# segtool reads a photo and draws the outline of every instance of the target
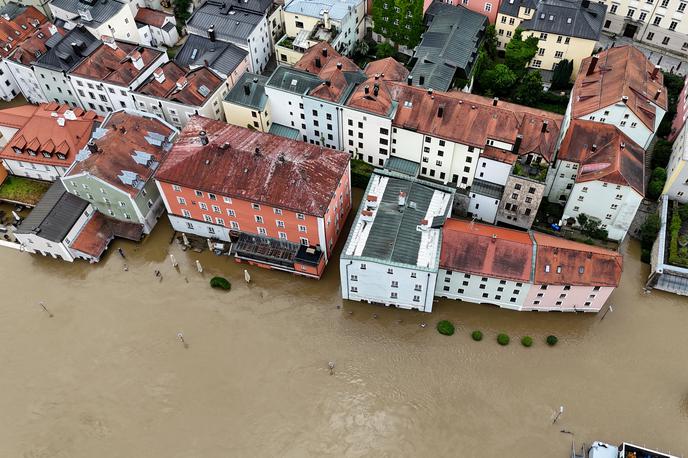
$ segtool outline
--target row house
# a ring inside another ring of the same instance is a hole
[[[306,0],[287,0],[284,5],[282,13],[285,34],[276,45],[276,53],[278,61],[291,65],[299,61],[307,50],[321,42],[326,42],[340,53],[346,55],[351,55],[358,41],[363,40],[365,33],[366,0],[327,0],[316,3]]]
[[[668,140],[673,142],[683,129],[688,119],[688,76],[685,76],[684,83],[682,90],[677,99],[676,113],[672,122],[671,131],[668,137]]]
[[[247,0],[243,2],[236,2],[232,0],[208,0],[197,8],[187,22],[186,27],[189,34],[205,37],[211,35],[213,40],[231,43],[247,51],[249,58],[249,71],[260,73],[265,69],[272,53],[272,43],[268,21],[268,15],[272,14],[273,4],[272,0]]]
[[[581,119],[614,125],[644,149],[648,149],[661,122],[668,108],[668,99],[660,67],[656,66],[637,48],[629,45],[610,48],[585,59],[577,76],[565,115],[564,132],[572,119]]]
[[[431,312],[439,269],[442,240],[442,227],[451,214],[454,194],[453,189],[390,170],[378,169],[373,172],[340,258],[341,291],[343,299],[361,301],[399,308]]]
[[[564,137],[550,173],[550,187],[548,193],[550,202],[565,203],[563,215],[559,225],[576,226],[578,216],[584,214],[601,223],[601,227],[607,230],[610,239],[619,241],[623,240],[643,199],[645,191],[645,151],[619,129],[611,125],[591,121],[575,120],[570,124]]]
[[[193,70],[200,67],[207,67],[228,82],[229,87],[233,87],[243,74],[251,68],[249,52],[234,44],[217,40],[213,27],[208,32],[208,37],[196,35],[189,35],[175,57],[175,61],[179,66]]]
[[[192,116],[199,115],[213,119],[224,120],[222,102],[228,91],[228,84],[212,71],[204,66],[189,71],[181,67],[174,62],[168,62],[157,68],[150,77],[139,86],[133,94],[134,101],[138,110],[155,114],[175,126],[180,128],[187,123]]]
[[[85,109],[93,110],[102,115],[121,109],[135,110],[134,103],[131,92],[148,78],[156,68],[168,61],[168,57],[166,53],[153,48],[144,47],[129,43],[115,40],[104,36],[98,47],[68,74],[71,84],[80,102],[79,105]]]
[[[489,24],[495,24],[502,0],[449,0],[443,3],[451,4],[455,6],[460,6],[466,9],[487,17]],[[424,4],[423,9],[425,13],[432,4],[437,2],[437,0],[424,0]]]
[[[33,68],[34,63],[47,52],[56,42],[60,40],[66,32],[51,23],[46,22],[33,31],[31,35],[15,46],[9,55],[2,60],[2,65],[6,66],[9,75],[10,74],[18,89],[29,103],[37,104],[47,100],[44,95],[39,82]]]
[[[318,279],[332,255],[337,240],[343,228],[351,206],[351,195],[349,157],[346,153],[316,146],[202,117],[196,115],[188,122],[169,155],[155,175],[167,209],[171,225],[177,231],[232,243],[232,253],[237,260],[273,269],[287,271]]]
[[[99,211],[105,215],[121,221],[139,226],[145,234],[149,234],[164,211],[163,201],[153,178],[154,173],[167,155],[178,132],[174,127],[156,116],[144,113],[125,110],[118,110],[108,115],[102,125],[96,129],[85,148],[80,151],[75,161],[62,179],[65,188],[71,193],[88,201]]]
[[[630,0],[603,0],[608,9],[604,24],[604,30],[608,33],[631,38],[648,46],[664,50],[681,55],[688,53],[688,20],[685,15],[688,3],[684,0],[646,0],[642,2]]]
[[[605,3],[586,0],[576,0],[565,2],[554,0],[503,0],[500,5],[496,26],[499,50],[504,50],[517,29],[522,31],[522,40],[532,36],[538,38],[538,52],[529,64],[530,68],[539,69],[547,76],[561,60],[566,59],[573,62],[573,75],[576,75],[583,59],[592,54],[600,37],[606,9]],[[546,82],[550,80],[549,76],[545,78]]]
[[[442,229],[442,246],[435,295],[440,297],[474,303],[496,305],[502,308],[522,311],[599,312],[621,280],[623,257],[616,252],[536,232],[527,232],[497,227],[462,220],[448,219]]]
[[[109,36],[115,39],[137,43],[141,43],[135,18],[138,7],[136,1],[122,0],[110,0],[106,1],[96,0],[51,0],[49,5],[53,19],[64,22],[64,28],[68,30],[81,26],[96,37]]]
[[[261,75],[250,73],[244,73],[239,81],[230,90],[223,101],[223,109],[226,117],[226,121],[230,124],[255,129],[261,132],[269,132],[272,126],[271,110],[268,98],[265,91],[265,85],[268,79],[267,77]]]
[[[11,100],[21,92],[15,79],[5,61],[21,43],[28,39],[36,32],[40,30],[41,26],[47,23],[47,17],[33,6],[26,6],[13,2],[9,2],[0,8],[0,98],[6,101]]]
[[[688,203],[688,130],[685,123],[683,126],[678,132],[674,139],[670,159],[666,168],[667,174],[667,179],[662,194],[668,195],[669,199],[683,203]]]
[[[85,112],[79,108],[72,109],[68,106],[53,104],[30,105],[0,110],[0,148],[0,158],[3,166],[11,175],[47,181],[54,181],[62,177],[74,161],[77,154],[86,144],[95,128],[103,121],[93,111]]]
[[[135,19],[141,39],[141,44],[156,47],[160,46],[173,47],[180,39],[176,26],[176,20],[173,14],[167,13],[163,11],[144,7],[142,7],[136,12]]]

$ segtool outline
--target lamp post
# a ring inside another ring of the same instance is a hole
[[[555,424],[563,413],[564,409],[564,407],[562,406],[560,406],[559,410],[556,415],[553,421],[553,424]]]

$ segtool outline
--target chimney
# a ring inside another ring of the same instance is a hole
[[[494,233],[491,238],[492,243],[496,243],[497,237],[496,233],[495,235]]]
[[[520,148],[523,138],[523,136],[519,134],[520,135],[517,135],[512,148],[512,153],[517,155],[519,152]]]
[[[425,85],[424,84],[424,75],[420,75],[419,77],[418,84],[421,86]]]
[[[548,121],[546,120],[544,120],[542,124],[541,132],[546,134],[548,126]]]
[[[141,70],[144,66],[143,58],[142,57],[141,53],[137,50],[138,51],[134,51],[131,55],[131,59],[132,63],[137,70]]]
[[[325,80],[324,83],[327,87],[330,87],[331,85],[331,81],[329,80]]]
[[[182,76],[182,77],[179,78],[176,83],[176,88],[177,90],[181,90],[185,88],[187,86],[188,82],[187,78]]]
[[[255,147],[255,150],[254,155],[257,156],[261,156],[261,152],[260,147]]]
[[[315,60],[315,67],[317,68],[321,68],[322,66],[321,60],[320,57],[316,57]]]
[[[207,145],[209,142],[206,131],[202,130],[199,133],[199,135],[200,141],[202,145]]]
[[[443,117],[444,109],[445,108],[443,104],[439,105],[437,112],[437,116],[438,118],[442,118]]]
[[[323,25],[326,30],[330,30],[331,26],[331,24],[328,10],[324,10],[322,14],[323,14]]]
[[[660,70],[661,70],[661,66],[657,65],[656,64],[651,74],[651,78],[653,81],[656,80]]]
[[[411,75],[410,74],[407,78],[407,83],[410,87],[411,86],[413,85],[413,76]]]
[[[376,73],[374,76],[375,81],[376,80],[379,80],[380,76],[380,74]]]
[[[208,37],[211,42],[215,42],[216,41],[216,37],[214,25],[211,25],[208,29],[207,31]]]
[[[497,106],[499,99],[498,97],[494,97],[493,100],[492,106],[493,104],[493,106]]]
[[[588,0],[582,0],[581,6],[582,8],[587,9],[590,5],[590,1]]]
[[[341,62],[337,62],[336,67],[338,70],[342,70],[343,66]]]
[[[398,197],[398,205],[401,207],[405,205],[406,203],[406,196],[407,196],[406,192],[402,191],[400,191]]]
[[[654,100],[658,100],[658,99],[662,92],[662,91],[661,87],[659,90],[658,88],[655,94],[654,99]]]
[[[79,41],[75,41],[70,43],[74,53],[80,56],[81,55],[81,51],[83,48],[83,42]]]
[[[432,96],[433,94],[433,90],[432,88],[428,88],[427,90],[427,94],[428,94]]]
[[[624,142],[621,142],[620,147],[621,149],[625,149],[626,146]]]
[[[155,80],[159,83],[163,83],[165,80],[165,75],[163,69],[160,67],[158,67],[154,72],[154,76]]]
[[[364,87],[364,92],[367,96],[369,93],[369,87],[370,86],[366,85]]]
[[[591,58],[589,66],[586,73],[586,77],[592,75],[595,70],[597,64],[600,57],[596,54],[591,57]]]
[[[98,152],[98,148],[96,144],[93,139],[90,139],[88,143],[87,142],[87,147],[91,154],[95,154]]]
[[[325,47],[323,47],[322,50],[322,55],[323,57],[327,57],[328,55],[328,49]]]
[[[592,144],[591,149],[592,152],[596,152],[597,150],[597,146],[596,144]]]
[[[373,87],[373,95],[377,97],[379,92],[379,84],[375,83]]]
[[[113,49],[118,49],[117,45],[113,36],[105,35],[101,35],[100,40],[106,45]]]
[[[627,104],[628,100],[628,96],[623,95],[621,99],[622,103]]]
[[[55,35],[58,31],[57,27],[53,24],[51,24],[48,29],[49,32],[51,36]]]

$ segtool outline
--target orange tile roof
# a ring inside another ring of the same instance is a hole
[[[85,112],[81,110],[72,110],[68,105],[51,104],[27,105],[0,111],[0,125],[7,126],[18,130],[5,146],[0,153],[2,158],[40,164],[68,167],[72,164],[79,150],[86,145],[94,128],[103,120],[93,112]],[[37,154],[34,156],[29,154],[27,149],[31,149]],[[14,148],[22,149],[22,154],[17,154]],[[49,157],[44,156],[43,152],[50,153]],[[59,159],[58,154],[65,158]]]
[[[663,84],[663,75],[660,70],[653,76],[655,65],[647,59],[641,51],[630,45],[610,48],[600,53],[592,73],[588,75],[591,64],[595,63],[595,56],[589,57],[583,60],[572,93],[572,114],[575,119],[587,115],[605,107],[622,102],[622,97],[627,97],[627,105],[644,124],[653,131],[657,115],[655,105],[666,111],[668,104],[667,92]]]
[[[74,249],[97,259],[103,254],[107,247],[114,237],[114,233],[108,222],[107,218],[101,213],[96,211],[87,223],[72,242],[70,248]]]
[[[294,68],[318,75],[320,71],[331,59],[343,58],[328,42],[320,42],[307,50],[296,64],[294,64]]]
[[[525,282],[530,281],[533,254],[532,241],[527,232],[503,228],[495,226],[454,219],[447,219],[442,231],[442,243],[440,259],[440,267],[448,270],[495,277]]]
[[[206,67],[200,67],[190,71],[183,68],[171,60],[158,68],[153,73],[136,91],[138,93],[185,104],[195,106],[203,106],[222,84],[223,80]],[[200,93],[202,86],[208,90],[206,94]]]
[[[22,42],[36,31],[43,23],[47,22],[47,17],[33,6],[29,6],[12,19],[0,16],[0,57],[6,57]]]
[[[104,181],[134,197],[140,193],[141,189],[132,184],[125,183],[121,177],[125,171],[135,174],[139,182],[147,183],[151,178],[155,170],[152,163],[160,163],[168,153],[167,145],[159,145],[154,142],[150,134],[159,135],[168,138],[176,131],[153,115],[141,116],[121,110],[110,114],[101,127],[103,135],[93,141],[98,151],[90,154],[82,160],[76,161],[67,175],[71,176],[86,172]],[[135,161],[133,156],[136,152],[151,154],[151,164],[143,164]]]
[[[392,81],[405,81],[410,72],[398,61],[391,57],[388,57],[383,59],[378,60],[368,63],[364,70],[367,76],[372,77],[379,75],[381,79]]]
[[[308,95],[335,102],[339,101],[349,84],[344,73],[349,72],[360,73],[361,71],[354,62],[335,51],[329,43],[323,42],[312,46],[293,67],[316,75],[325,82],[311,89]]]
[[[535,277],[535,284],[581,285],[586,286],[606,286],[617,287],[620,281],[623,267],[623,256],[617,252],[589,245],[571,241],[562,238],[540,233],[534,233],[537,246]],[[546,266],[549,266],[549,272],[546,272]]]
[[[182,186],[321,217],[326,213],[329,204],[349,164],[350,154],[241,127],[199,116],[193,116],[186,125],[167,158],[156,173],[157,180]],[[208,145],[202,145],[199,135],[202,130],[207,133]]]
[[[644,196],[645,182],[645,151],[631,139],[614,126],[608,124],[574,119],[569,127],[560,147],[558,159],[574,162],[581,164],[576,181],[581,182],[598,180],[631,187]]]
[[[156,28],[162,28],[168,18],[171,18],[174,23],[174,16],[166,13],[162,11],[156,10],[149,8],[139,8],[137,13],[135,17],[135,21],[152,26]]]
[[[481,157],[485,157],[493,160],[509,164],[514,164],[518,156],[509,151],[504,150],[490,146],[486,146],[482,153],[480,155]]]
[[[385,116],[389,115],[394,104],[390,87],[385,80],[375,76],[358,85],[352,93],[347,102],[347,106],[355,108]]]
[[[134,44],[114,40],[113,47],[106,43],[102,43],[99,47],[71,72],[73,75],[122,86],[128,86],[149,66],[162,55],[162,51],[146,47],[140,47]],[[133,62],[140,57],[143,61],[143,66],[138,70]]]

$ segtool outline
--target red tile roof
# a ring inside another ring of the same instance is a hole
[[[294,68],[318,75],[321,70],[330,60],[343,58],[328,42],[320,42],[307,50],[299,61],[294,66]]]
[[[442,243],[440,259],[440,267],[447,270],[464,272],[470,274],[483,275],[525,282],[530,281],[533,254],[532,241],[528,233],[494,226],[455,219],[447,219],[442,231]]]
[[[385,80],[402,82],[406,80],[410,72],[398,61],[391,57],[369,62],[364,71],[367,76],[372,77],[379,75],[381,79]]]
[[[507,151],[491,146],[486,146],[480,156],[504,163],[511,164],[515,163],[518,156],[509,151]]]
[[[0,14],[0,57],[7,57],[17,46],[36,31],[43,23],[47,22],[47,17],[33,6],[29,6],[24,10],[11,20]]]
[[[536,152],[549,162],[552,158],[563,118],[558,114],[501,101],[495,107],[493,99],[462,92],[433,92],[419,87],[397,82],[390,82],[392,97],[398,104],[393,125],[467,145],[484,148],[488,138],[513,144],[518,134],[523,136],[520,153]],[[442,117],[438,116],[442,107]]]
[[[93,112],[85,112],[80,109],[71,110],[69,106],[52,103],[37,105],[27,105],[0,111],[0,125],[10,127],[18,130],[8,142],[0,153],[2,158],[40,164],[68,167],[72,164],[79,150],[86,145],[94,128],[102,122],[102,118]],[[28,148],[36,152],[35,156],[29,155]],[[14,148],[22,149],[22,155],[15,152]],[[44,156],[43,152],[50,153],[49,157]],[[59,159],[58,154],[65,158]]]
[[[188,122],[167,158],[156,173],[156,179],[193,189],[205,191],[311,215],[323,216],[349,164],[349,154],[305,143],[228,124],[199,116],[194,116]],[[205,147],[198,138],[201,131],[206,131],[209,142]]]
[[[604,286],[617,287],[620,281],[623,265],[623,257],[619,253],[601,248],[567,240],[562,238],[540,233],[534,233],[537,246],[535,277],[535,284],[579,285],[586,286]],[[546,272],[546,266],[549,266],[549,272]]]
[[[352,93],[347,102],[347,106],[373,113],[385,116],[389,115],[393,106],[393,102],[391,89],[386,80],[384,80],[378,75],[370,78],[358,85]]]
[[[592,72],[588,75],[591,64],[595,63],[595,56],[589,57],[583,60],[572,93],[572,114],[575,119],[587,115],[605,107],[618,103],[622,103],[622,97],[627,97],[627,105],[642,122],[653,131],[657,116],[655,104],[666,111],[668,104],[667,92],[663,84],[663,74],[659,70],[654,76],[655,65],[647,59],[643,53],[635,47],[628,45],[610,48],[600,53],[597,61]],[[658,90],[661,91],[655,100]]]
[[[157,68],[153,73],[135,92],[192,106],[203,106],[207,101],[223,83],[222,79],[205,66],[189,71],[170,61]],[[201,94],[201,89],[206,92]],[[200,88],[205,87],[205,90]]]
[[[70,248],[77,250],[85,254],[94,257],[98,260],[114,237],[114,233],[109,225],[106,217],[101,213],[96,211],[72,242]]]
[[[644,196],[645,178],[645,151],[631,139],[614,126],[602,123],[574,119],[569,127],[560,147],[558,159],[574,162],[581,164],[576,181],[581,182],[597,180],[631,187]]]
[[[140,47],[134,44],[118,41],[112,43],[113,47],[109,44],[103,43],[71,72],[73,75],[122,86],[129,86],[148,66],[162,55],[162,51],[146,47]],[[136,68],[135,62],[138,57],[143,60],[141,68]]]
[[[54,33],[58,33],[64,36],[64,30],[53,25],[52,23],[47,22],[43,24],[28,37],[19,44],[7,58],[10,60],[26,65],[28,65],[35,61],[48,51],[46,43]]]
[[[354,62],[347,58],[342,56],[336,51],[326,41],[312,46],[294,66],[296,68],[316,75],[324,81],[323,83],[310,90],[309,95],[334,102],[339,101],[349,84],[344,74],[347,72],[361,72]]]
[[[122,110],[110,114],[102,126],[102,136],[94,140],[97,152],[89,154],[81,160],[75,162],[73,166],[68,172],[67,176],[77,175],[86,172],[135,197],[142,189],[120,178],[127,172],[135,174],[138,183],[146,183],[153,175],[156,165],[160,163],[168,153],[168,145],[159,145],[155,137],[161,136],[169,139],[176,131],[158,118],[152,115],[145,115],[131,114]],[[148,164],[140,163],[134,160],[134,156],[137,152],[149,154],[152,158]]]
[[[156,28],[162,28],[168,18],[174,23],[174,16],[166,13],[162,11],[156,10],[149,8],[139,8],[134,21],[149,25]]]

